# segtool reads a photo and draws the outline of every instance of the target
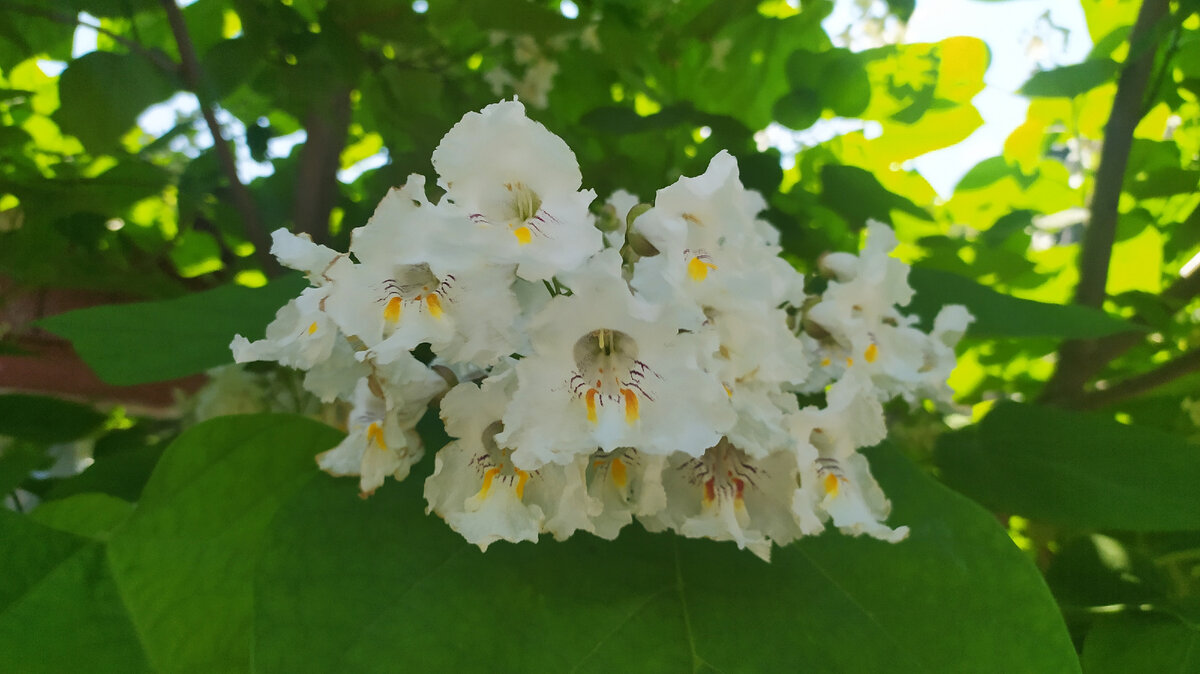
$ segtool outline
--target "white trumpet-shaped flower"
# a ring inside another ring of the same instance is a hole
[[[670,294],[678,295],[676,302],[689,300],[704,307],[713,307],[719,310],[751,304],[773,307],[786,301],[803,302],[803,282],[799,273],[779,257],[778,231],[756,217],[767,206],[760,194],[745,189],[740,182],[736,160],[723,150],[713,157],[705,173],[694,178],[682,177],[674,184],[658,191],[653,208],[637,218],[634,229],[660,252],[639,261],[633,282],[634,288],[655,301],[671,302]]]
[[[715,443],[735,421],[720,380],[702,369],[701,359],[717,349],[712,336],[683,333],[659,308],[634,298],[622,276],[619,254],[611,249],[596,255],[585,268],[565,279],[573,294],[554,297],[529,325],[533,352],[516,364],[518,386],[504,420],[505,430],[497,440],[515,449],[514,460],[520,466],[534,466],[551,461],[565,463],[578,453],[632,447],[649,454],[668,454],[677,450],[696,455]]]
[[[800,537],[802,532],[793,514],[793,500],[797,485],[796,455],[790,451],[778,451],[760,459],[754,459],[725,438],[698,457],[674,454],[663,474],[663,482],[669,505],[654,517],[642,519],[649,529],[669,527],[685,536],[734,541],[740,548],[747,548],[768,562],[772,544],[784,545]]]
[[[501,421],[515,378],[509,372],[486,378],[480,388],[470,382],[459,384],[442,399],[441,409],[448,433],[457,438],[437,453],[434,473],[426,480],[425,491],[429,511],[435,512],[468,541],[484,549],[494,541],[536,541],[541,532],[550,531],[558,538],[565,538],[579,529],[591,529],[589,516],[597,508],[587,494],[584,476],[585,456],[565,466],[550,464],[531,470],[520,469],[512,463],[512,450],[497,443],[496,435],[504,427]]]
[[[485,240],[488,252],[496,261],[519,264],[517,274],[528,280],[539,281],[576,268],[603,245],[600,231],[594,227],[587,207],[595,198],[595,192],[581,190],[582,179],[577,160],[566,143],[539,123],[526,118],[523,105],[514,100],[491,104],[478,113],[468,113],[446,135],[432,155],[432,163],[439,176],[439,184],[447,190],[446,198],[462,210],[477,230],[470,235]]]
[[[468,236],[470,229],[454,207],[430,204],[425,198],[423,177],[413,175],[403,188],[389,192],[367,225],[353,231],[351,250],[358,263],[346,258],[336,261],[325,274],[333,281],[326,308],[344,332],[360,339],[379,363],[398,358],[421,343],[428,343],[444,358],[485,366],[518,349],[515,327],[519,309],[510,287],[514,279],[512,267],[488,264],[482,244],[474,245]]]
[[[843,253],[829,254],[821,265],[834,276],[819,302],[810,308],[805,318],[811,325],[809,343],[817,375],[809,383],[810,390],[815,390],[852,368],[860,369],[870,377],[882,401],[899,395],[912,402],[919,397],[933,395],[942,403],[949,404],[952,392],[943,383],[954,363],[953,346],[962,335],[971,319],[965,308],[955,305],[942,309],[941,328],[932,336],[917,328],[918,317],[902,314],[898,308],[911,300],[914,292],[907,282],[908,266],[888,255],[896,244],[895,234],[885,225],[871,221],[868,225],[868,244],[859,256]]]
[[[794,512],[805,534],[819,533],[829,518],[844,533],[855,535],[864,534],[891,542],[902,540],[908,533],[907,527],[891,528],[883,524],[890,512],[890,504],[869,471],[867,460],[856,450],[879,443],[886,435],[883,411],[869,384],[861,374],[852,372],[828,389],[826,408],[807,407],[792,417],[792,430],[797,442],[797,456],[800,467],[800,489],[795,493]]]

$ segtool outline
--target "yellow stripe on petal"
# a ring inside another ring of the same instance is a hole
[[[699,257],[693,257],[689,262],[687,266],[687,270],[690,277],[696,281],[703,281],[707,276],[710,270],[715,270],[718,268],[714,264],[707,262]]]
[[[513,230],[513,234],[517,239],[520,245],[525,245],[531,242],[532,236],[531,230],[526,225]]]
[[[386,451],[388,448],[385,441],[382,427],[377,422],[372,422],[368,427],[366,434],[369,445],[372,443],[381,449]]]
[[[518,469],[513,468],[518,478],[517,484],[515,489],[518,500],[523,500],[523,494],[525,486],[529,478],[529,473]]]
[[[307,331],[309,335],[314,334],[318,329],[318,322],[312,322]]]
[[[398,295],[389,299],[384,310],[384,317],[386,322],[394,323],[398,321],[401,315],[403,301]]]
[[[490,490],[493,480],[500,472],[500,468],[493,467],[485,472],[482,487],[475,497],[481,500],[486,499]]]
[[[433,293],[431,293],[425,296],[425,301],[431,315],[436,318],[441,318],[443,311],[439,296]]]
[[[876,344],[872,343],[865,349],[864,356],[865,360],[869,363],[873,363],[877,359],[878,355],[878,348]]]
[[[824,476],[823,485],[824,489],[827,495],[831,497],[836,497],[838,493],[840,486],[839,478],[834,473],[829,473]]]

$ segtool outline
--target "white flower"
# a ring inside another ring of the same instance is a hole
[[[411,356],[406,360],[400,360],[376,369],[374,373],[359,380],[354,392],[354,405],[348,420],[348,435],[339,445],[316,456],[317,464],[325,471],[335,476],[358,475],[363,496],[370,496],[390,474],[397,480],[404,480],[411,468],[424,455],[423,447],[414,429],[431,398],[444,388],[443,380]]]
[[[834,276],[819,302],[810,308],[805,317],[816,336],[809,335],[810,353],[814,354],[814,368],[819,374],[808,383],[809,390],[816,390],[848,369],[860,369],[870,377],[881,400],[901,396],[914,404],[919,397],[930,396],[948,404],[951,392],[944,383],[955,362],[953,348],[972,318],[963,307],[945,307],[939,316],[942,326],[931,336],[916,328],[917,316],[905,316],[896,308],[910,302],[913,292],[907,281],[908,266],[888,255],[897,243],[894,234],[884,225],[870,221],[867,245],[859,257],[844,253],[829,254],[821,265]]]
[[[514,279],[512,267],[486,264],[483,244],[470,238],[473,228],[455,207],[431,204],[425,199],[423,178],[413,175],[403,188],[392,190],[380,205],[369,223],[353,232],[351,251],[359,262],[346,258],[339,260],[325,273],[333,282],[326,308],[345,333],[360,339],[378,363],[401,357],[419,344],[427,342],[446,360],[469,362],[484,366],[519,349],[514,328],[519,309],[510,287]]]
[[[364,498],[372,494],[389,474],[401,481],[424,453],[419,438],[411,426],[405,428],[396,415],[388,413],[386,401],[371,391],[367,378],[363,378],[356,389],[355,402],[348,421],[349,432],[346,438],[334,448],[317,455],[316,460],[321,469],[335,476],[360,475],[360,490]]]
[[[800,489],[795,493],[794,512],[805,534],[817,534],[824,528],[824,520],[831,519],[845,533],[853,535],[865,534],[894,543],[908,535],[907,527],[892,529],[883,524],[890,511],[890,504],[869,471],[866,459],[857,452],[857,448],[875,445],[887,436],[882,407],[863,376],[852,371],[828,390],[826,408],[807,407],[791,418],[792,431],[797,441],[797,457],[800,468]]]
[[[622,447],[609,452],[600,451],[585,460],[587,471],[587,492],[600,506],[593,512],[590,531],[599,537],[611,540],[616,538],[621,528],[630,523],[634,517],[649,517],[661,511],[666,505],[666,494],[662,485],[662,475],[666,462],[666,457],[645,454],[629,447]]]
[[[315,395],[323,402],[328,403],[338,400],[349,400],[353,398],[354,391],[360,379],[370,374],[370,367],[358,359],[355,350],[347,339],[337,339],[329,356],[314,365],[306,371],[303,381],[304,388]]]
[[[797,487],[796,455],[790,451],[779,451],[761,459],[753,459],[725,438],[697,458],[676,454],[662,477],[669,505],[655,517],[642,519],[651,530],[668,525],[684,536],[734,541],[740,548],[747,548],[768,562],[772,544],[787,544],[803,535],[793,513],[793,500]]]
[[[705,307],[706,323],[700,328],[704,332],[712,332],[718,341],[718,350],[711,365],[730,389],[735,383],[750,380],[787,384],[796,388],[805,383],[810,371],[808,352],[803,342],[789,329],[787,313],[782,310],[755,302],[720,309],[713,307]]]
[[[711,336],[680,333],[677,325],[661,316],[660,310],[633,297],[621,275],[619,253],[610,249],[599,254],[583,269],[566,280],[573,294],[555,297],[530,324],[533,351],[516,365],[519,385],[504,419],[505,430],[497,440],[515,449],[514,458],[518,466],[535,466],[552,460],[563,464],[578,454],[629,446],[653,455],[681,451],[695,455],[714,445],[735,420],[720,381],[701,368],[700,359],[717,349]]]
[[[580,191],[582,178],[575,156],[561,139],[524,115],[524,108],[518,101],[504,101],[468,114],[448,132],[434,152],[432,162],[439,175],[439,184],[447,190],[446,198],[462,209],[487,241],[488,250],[497,262],[518,263],[518,275],[528,280],[543,280],[577,267],[602,246],[601,234],[592,224],[588,206],[595,197],[594,191]]]
[[[866,458],[855,453],[841,460],[821,458],[801,469],[801,487],[795,494],[795,508],[797,513],[811,513],[815,510],[819,519],[829,519],[845,534],[857,536],[863,534],[892,543],[899,542],[908,536],[909,530],[907,526],[891,528],[882,523],[890,513],[890,504],[875,479],[871,476]],[[824,526],[811,520],[801,523],[807,534],[818,533]]]
[[[251,342],[241,335],[236,335],[230,345],[235,361],[239,363],[254,361],[275,361],[285,366],[300,369],[309,369],[329,358],[336,343],[340,338],[338,330],[332,319],[321,308],[329,291],[329,286],[303,289],[299,297],[290,301],[277,311],[275,319],[267,326],[265,339]]]
[[[753,458],[760,459],[793,443],[790,420],[799,410],[795,395],[781,390],[778,385],[755,380],[728,384],[730,402],[736,414],[737,422],[726,433],[730,442]]]
[[[434,472],[424,484],[428,510],[435,512],[468,541],[484,549],[494,541],[536,541],[541,531],[551,531],[559,539],[565,538],[581,528],[590,530],[589,515],[600,506],[588,497],[584,480],[585,456],[566,466],[548,465],[532,470],[518,469],[511,460],[512,450],[497,443],[495,435],[503,428],[501,420],[515,377],[508,372],[486,378],[480,388],[470,382],[459,384],[444,397],[441,408],[448,433],[457,438],[437,453]]]
[[[335,260],[343,255],[325,246],[314,243],[307,233],[296,235],[283,228],[272,231],[272,245],[270,252],[286,267],[305,272],[309,282],[320,286],[325,280],[323,274]]]
[[[779,256],[778,232],[755,216],[767,206],[760,194],[745,189],[739,180],[736,160],[723,150],[713,157],[705,174],[692,178],[682,177],[674,184],[658,191],[653,208],[638,218],[636,228],[660,253],[638,261],[632,286],[655,301],[669,301],[664,292],[679,294],[702,306],[723,309],[753,303],[773,308],[786,301],[797,303],[803,302],[802,277]]]

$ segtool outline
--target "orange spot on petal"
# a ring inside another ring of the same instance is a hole
[[[590,422],[595,423],[597,422],[596,406],[596,398],[598,391],[595,389],[589,389],[586,394],[585,398],[587,410],[587,417]]]
[[[530,229],[526,226],[522,226],[513,230],[513,234],[517,239],[520,245],[525,245],[531,242],[532,236]]]
[[[614,458],[610,465],[610,473],[614,482],[618,487],[623,488],[627,482],[627,470],[623,461],[619,458]]]
[[[624,399],[626,420],[628,424],[632,424],[638,420],[639,416],[639,402],[636,394],[630,389],[621,389],[621,393]]]

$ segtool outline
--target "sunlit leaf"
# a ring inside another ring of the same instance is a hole
[[[932,318],[944,304],[964,304],[975,318],[968,334],[980,336],[1009,337],[1095,338],[1139,329],[1126,321],[1087,307],[1076,305],[1060,305],[1032,301],[1003,294],[958,275],[917,266],[910,271],[909,281],[916,292],[908,311],[921,316],[926,326],[932,326]]]
[[[1137,236],[1114,244],[1106,290],[1108,294],[1113,295],[1130,291],[1159,292],[1162,287],[1163,242],[1161,234],[1153,227],[1145,227]]]

